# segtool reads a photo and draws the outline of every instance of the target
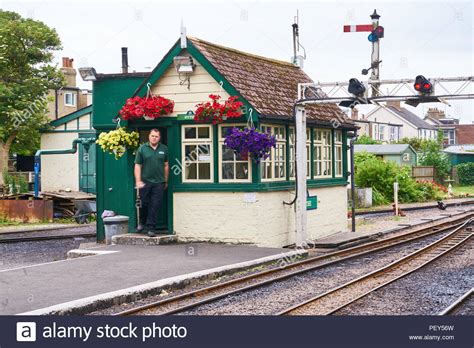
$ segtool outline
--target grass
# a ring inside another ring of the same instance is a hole
[[[452,188],[454,195],[466,194],[473,195],[474,197],[474,185],[469,185],[471,186],[453,186]]]

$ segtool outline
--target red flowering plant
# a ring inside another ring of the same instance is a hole
[[[212,121],[213,124],[221,123],[224,119],[231,118],[239,118],[242,114],[239,108],[244,104],[237,100],[239,96],[232,96],[228,98],[228,100],[223,103],[220,103],[219,100],[222,96],[210,94],[209,97],[212,101],[203,102],[196,105],[196,109],[194,117],[194,121],[202,123]]]
[[[119,113],[123,120],[136,119],[146,116],[150,118],[154,119],[160,116],[172,113],[174,108],[174,102],[166,98],[159,96],[149,95],[144,98],[138,96],[131,98],[127,99],[126,103],[122,108]]]

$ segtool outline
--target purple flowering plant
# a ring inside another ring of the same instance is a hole
[[[248,128],[249,127],[242,128],[233,127],[228,130],[224,140],[224,144],[231,149],[245,157],[250,155],[254,162],[258,163],[263,159],[270,157],[271,147],[276,148],[276,138],[269,133],[257,131],[254,127]]]

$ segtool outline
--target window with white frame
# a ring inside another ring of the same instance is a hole
[[[76,106],[76,95],[75,93],[67,92],[65,93],[64,94],[64,102],[66,106]]]
[[[379,128],[379,137],[378,139],[382,141],[384,140],[385,127],[384,125],[380,125]]]
[[[314,145],[314,178],[332,177],[332,130],[314,129],[314,139],[313,137]]]
[[[212,134],[212,127],[209,125],[183,125],[182,128],[182,182],[213,182],[213,157]]]
[[[390,141],[399,140],[397,139],[396,138],[396,127],[392,126],[390,126]]]
[[[252,178],[251,173],[251,161],[248,154],[244,155],[235,153],[234,150],[230,149],[223,143],[228,130],[234,127],[234,125],[219,125],[219,182],[251,182]],[[244,129],[244,126],[240,127]]]
[[[334,144],[335,148],[335,176],[338,177],[342,177],[343,175],[343,148],[342,135],[342,131],[337,131],[336,129],[335,134]]]
[[[276,137],[276,148],[272,148],[269,158],[261,161],[261,175],[262,181],[267,181],[286,180],[286,141],[285,126],[262,125],[261,129],[265,132],[269,132]]]
[[[289,162],[290,160],[289,167],[289,175],[290,179],[295,179],[295,128],[290,126],[289,131]],[[311,177],[310,167],[311,159],[311,155],[310,151],[311,147],[311,142],[310,133],[311,131],[308,127],[306,130],[306,141],[307,163],[307,169],[306,167],[307,174],[307,178]]]

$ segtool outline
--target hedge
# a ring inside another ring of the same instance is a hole
[[[467,163],[463,163],[456,166],[457,170],[457,174],[459,179],[459,183],[462,185],[474,185],[474,162],[471,162]]]

